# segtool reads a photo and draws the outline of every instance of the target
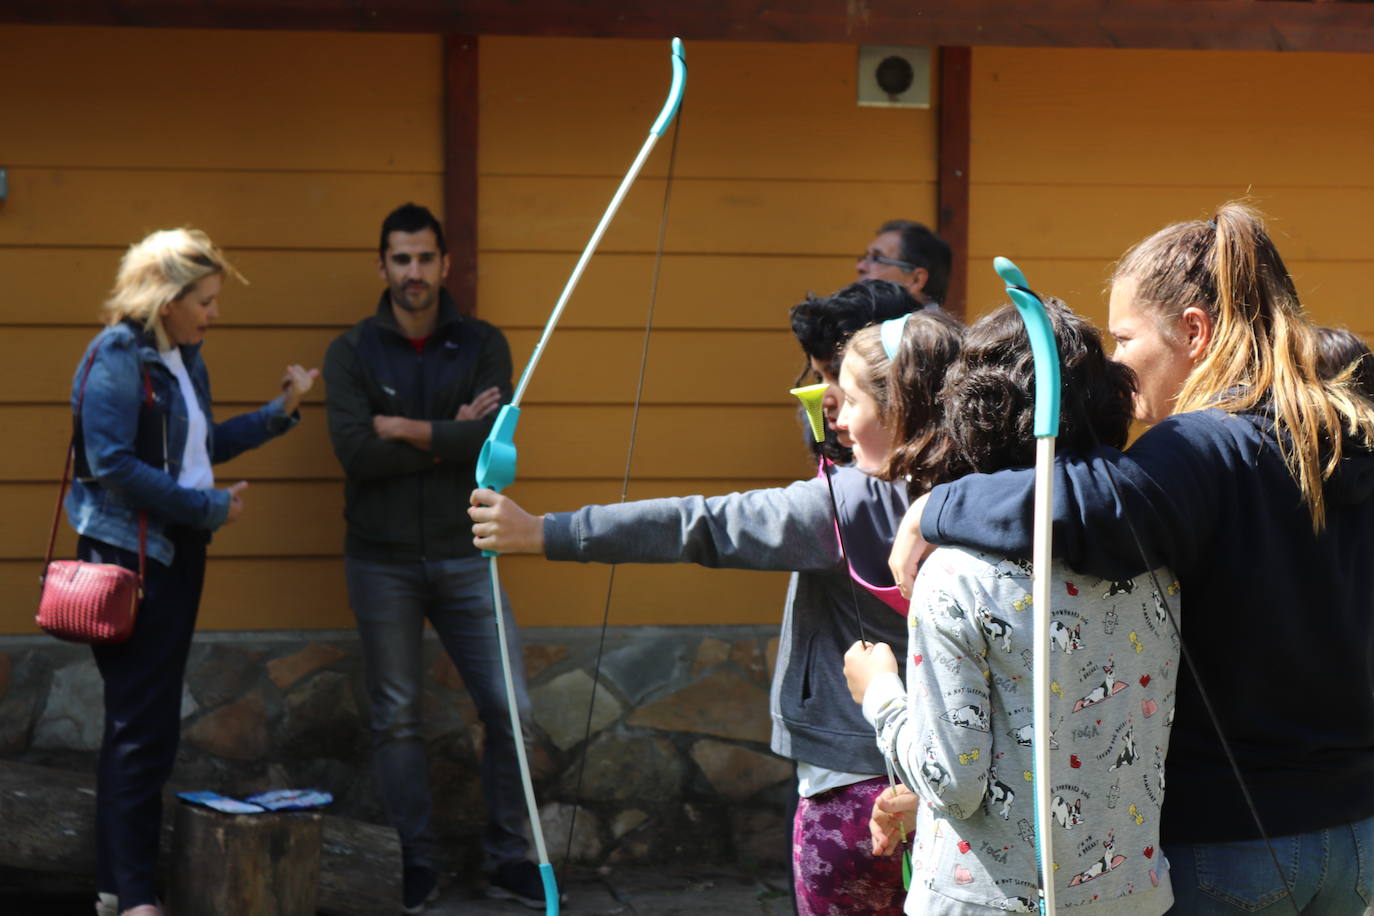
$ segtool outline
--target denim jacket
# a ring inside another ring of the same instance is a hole
[[[131,551],[137,551],[139,510],[148,512],[147,555],[169,566],[175,550],[166,530],[172,525],[212,532],[226,521],[230,499],[226,490],[184,488],[176,484],[190,423],[179,384],[159,357],[154,336],[127,320],[105,328],[90,342],[74,374],[71,393],[78,451],[71,489],[64,501],[69,520],[79,534]],[[212,419],[209,375],[200,355],[200,345],[180,348],[207,423],[207,451],[213,464],[223,462],[288,430],[299,420],[299,414],[285,415],[281,396],[259,409],[217,424]],[[78,417],[76,413],[83,373],[98,343]],[[152,391],[145,391],[144,371]]]

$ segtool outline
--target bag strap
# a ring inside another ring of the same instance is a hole
[[[85,388],[97,354],[103,341],[96,344],[86,365],[79,390],[73,428],[54,514],[43,569],[44,577],[51,562],[65,495],[69,484],[75,449],[75,423],[79,423]],[[141,596],[145,572],[147,512],[140,509],[139,518],[139,588]],[[147,407],[153,404],[152,380],[144,366],[141,371],[143,384],[144,402]]]

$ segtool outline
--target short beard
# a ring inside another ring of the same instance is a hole
[[[426,311],[434,305],[437,299],[437,291],[418,304],[413,304],[406,295],[403,287],[398,297],[394,290],[391,298],[394,305],[408,312],[414,313]]]

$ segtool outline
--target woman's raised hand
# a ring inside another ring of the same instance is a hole
[[[543,517],[529,514],[511,499],[489,489],[477,489],[471,493],[468,513],[473,522],[474,544],[479,548],[497,553],[531,553],[542,554],[544,548]]]
[[[315,380],[319,375],[319,369],[307,370],[297,364],[291,364],[286,367],[281,384],[281,389],[284,395],[283,410],[288,416],[295,413],[303,397],[312,387]]]

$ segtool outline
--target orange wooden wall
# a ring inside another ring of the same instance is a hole
[[[934,221],[934,114],[855,106],[855,49],[849,46],[689,43],[688,78],[640,424],[636,442],[630,498],[771,486],[808,473],[788,393],[802,359],[787,326],[787,310],[809,290],[827,292],[853,279],[854,260],[882,221],[898,215]],[[669,80],[668,42],[482,38],[481,59],[479,312],[508,331],[517,364],[523,364],[575,260],[662,103]],[[534,511],[558,510],[619,499],[672,137],[662,139],[573,299],[531,386],[522,418],[522,472],[513,494]],[[666,567],[625,567],[617,573],[612,623],[731,623],[776,621],[786,586],[782,576]],[[512,586],[522,621],[586,623],[601,620],[606,570],[516,558]]]
[[[379,217],[403,199],[439,204],[442,186],[442,59],[437,36],[3,27],[0,36],[0,162],[10,173],[10,200],[0,205],[0,423],[9,445],[0,455],[0,633],[30,633],[36,577],[66,434],[66,386],[124,246],[156,227],[198,224],[229,250],[253,285],[229,288],[207,350],[222,415],[266,399],[288,359],[317,365],[330,338],[370,309],[379,288],[372,251]],[[1247,194],[1265,211],[1314,318],[1374,335],[1362,288],[1374,257],[1367,221],[1374,195],[1366,176],[1374,119],[1351,95],[1374,82],[1374,56],[976,48],[973,55],[969,313],[975,316],[1002,301],[988,263],[996,253],[1015,257],[1037,286],[1102,322],[1111,261],[1154,228]],[[854,49],[846,45],[689,44],[690,71],[630,497],[766,486],[807,473],[786,393],[799,363],[785,311],[808,290],[828,291],[851,279],[854,257],[879,222],[898,215],[934,222],[934,112],[863,109],[854,106]],[[660,104],[668,82],[666,42],[483,37],[480,47],[479,314],[507,330],[518,366],[524,364],[551,303]],[[521,480],[511,493],[536,511],[618,499],[671,137],[662,141],[574,298],[527,398],[521,433]],[[220,470],[220,480],[250,479],[246,517],[217,537],[201,625],[214,629],[351,627],[339,566],[341,486],[316,393],[297,432]],[[620,571],[612,623],[732,623],[776,620],[784,589],[782,576],[655,566]],[[505,574],[522,624],[587,624],[600,620],[606,570],[512,557]]]
[[[408,198],[438,207],[442,188],[442,67],[440,39],[431,36],[2,27],[0,34],[0,165],[10,169],[10,199],[0,206],[0,364],[6,367],[0,418],[11,445],[0,456],[0,632],[30,633],[35,582],[68,426],[65,402],[71,373],[124,247],[154,228],[192,223],[211,232],[253,282],[225,291],[222,319],[206,346],[221,417],[269,397],[285,361],[318,365],[329,339],[371,309],[378,291],[373,246],[380,217]],[[786,392],[801,361],[785,324],[787,308],[810,289],[827,292],[852,279],[853,256],[888,217],[934,220],[934,120],[931,112],[860,109],[854,105],[854,49],[847,45],[704,44],[688,47],[690,72],[631,498],[771,485],[808,473]],[[479,315],[507,329],[519,367],[580,249],[660,106],[668,82],[667,42],[482,38],[481,45]],[[521,480],[511,493],[534,510],[562,509],[618,497],[670,144],[665,137],[574,298],[526,400],[521,430]],[[317,391],[293,434],[219,469],[219,480],[250,479],[245,518],[216,537],[200,624],[209,629],[351,627],[341,581],[341,475],[328,445]],[[735,623],[777,620],[785,588],[783,576],[662,567],[621,570],[611,614],[612,623]],[[606,570],[513,557],[504,567],[519,619],[525,625],[599,622]]]
[[[970,268],[970,316],[1003,302],[989,261],[998,254],[1014,258],[1038,289],[1058,295],[1100,324],[1106,319],[1105,287],[1114,260],[1135,242],[1173,221],[1208,217],[1224,201],[1247,197],[1268,215],[1270,228],[1313,318],[1374,338],[1374,314],[1366,307],[1368,278],[1374,270],[1374,187],[1369,172],[1374,150],[1374,109],[1360,101],[1374,82],[1374,55],[1291,53],[978,48],[973,52]]]

